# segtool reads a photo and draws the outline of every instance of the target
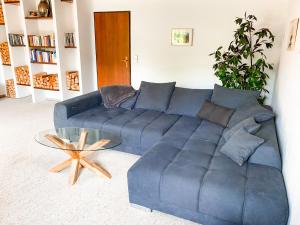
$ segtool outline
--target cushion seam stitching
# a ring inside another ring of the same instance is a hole
[[[242,222],[241,220],[242,224],[243,225],[244,225],[245,216],[245,212],[246,198],[247,187],[248,181],[248,169],[249,165],[247,162],[246,167],[246,179],[245,184],[244,195],[244,199],[242,207],[242,218],[241,216]]]
[[[150,121],[145,125],[141,131],[141,134],[139,140],[140,138],[139,142],[141,143],[139,143],[142,150],[142,139],[144,131],[151,123],[160,117],[162,117],[160,116],[164,113],[162,112],[161,112],[157,115],[159,116],[157,116]]]
[[[197,208],[199,212],[200,210],[200,201],[203,185],[204,187],[204,181],[207,176],[207,174],[210,169],[212,161],[214,158],[216,154],[217,150],[217,149],[222,138],[221,139],[222,135],[220,135],[219,140],[214,151],[214,153],[210,160],[209,165],[202,179],[202,183],[200,185],[198,195],[198,204]]]
[[[159,185],[159,201],[161,201],[161,186],[162,174],[164,174],[165,171],[170,165],[178,156],[178,155],[181,151],[179,150],[176,154],[176,156],[172,159],[174,160],[169,160],[170,163],[167,164],[160,174]],[[201,121],[199,125],[197,126],[196,127],[192,132],[192,134],[197,130],[200,125],[201,125],[202,121]],[[187,143],[192,135],[183,143],[182,147]],[[179,148],[175,147],[178,149],[181,149]]]

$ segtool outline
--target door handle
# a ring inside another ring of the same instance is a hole
[[[128,57],[126,57],[123,59],[122,60],[123,63],[124,61],[126,68],[128,68],[128,64],[129,60]]]

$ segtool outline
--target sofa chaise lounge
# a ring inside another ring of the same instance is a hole
[[[130,203],[171,214],[206,225],[286,225],[288,218],[288,203],[284,181],[281,169],[281,158],[277,140],[274,118],[266,116],[264,111],[252,110],[252,106],[258,104],[253,98],[258,96],[256,92],[227,89],[216,85],[214,90],[177,88],[174,84],[151,84],[144,82],[135,97],[131,98],[116,108],[110,109],[105,108],[102,102],[101,93],[97,91],[56,104],[54,111],[54,123],[56,128],[65,127],[97,128],[101,132],[112,132],[122,137],[122,145],[118,146],[116,150],[141,155],[140,159],[128,170],[128,187]],[[261,128],[255,135],[266,140],[241,167],[219,151],[224,143],[223,133],[239,120],[249,116],[260,116]],[[226,128],[211,122],[197,118],[197,113],[206,99],[236,110]]]

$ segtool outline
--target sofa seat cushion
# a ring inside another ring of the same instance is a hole
[[[201,188],[199,196],[199,211],[206,214],[214,216],[218,218],[238,224],[284,224],[287,219],[288,204],[282,175],[280,171],[274,168],[256,164],[246,163],[242,167],[238,168],[239,166],[224,156],[217,150],[215,155],[212,160],[211,164]]]
[[[152,208],[172,207],[209,216],[229,224],[249,224],[253,225],[264,224],[278,224],[283,225],[287,219],[288,205],[284,183],[280,170],[267,166],[254,164],[247,162],[241,167],[219,151],[225,141],[222,137],[223,127],[206,121],[198,121],[198,123],[190,117],[181,117],[169,130],[157,144],[137,161],[128,172],[128,182],[130,202],[142,204]],[[183,127],[185,132],[177,132]]]
[[[67,120],[67,126],[70,127],[80,127],[87,128],[102,129],[102,125],[107,121],[120,115],[124,113],[126,110],[121,108],[107,109],[102,105],[97,107],[96,107],[75,115],[71,117]]]
[[[68,127],[81,127],[98,129],[104,132],[110,132],[121,137],[122,141],[121,149],[127,147],[133,149],[130,152],[137,154],[142,154],[162,138],[162,136],[176,123],[180,116],[176,115],[170,115],[156,111],[140,109],[128,110],[120,108],[108,109],[103,106],[100,106],[76,115],[68,119]]]
[[[168,144],[177,148],[182,148],[187,141],[194,132],[198,127],[201,122],[199,119],[193,117],[183,116],[176,121],[176,122],[166,133],[162,138],[161,137],[160,143],[164,143]]]
[[[169,115],[156,111],[146,110],[141,114],[129,121],[121,128],[122,144],[128,146],[132,146],[140,150],[140,154],[149,149],[157,142],[158,142],[168,129],[178,120],[179,116],[173,115]]]
[[[287,220],[288,212],[288,205],[285,188],[282,175],[280,171],[274,168],[249,163],[245,163],[242,167],[239,166],[231,160],[219,153],[219,147],[212,143],[208,145],[199,146],[193,150],[181,149],[166,143],[158,143],[142,157],[138,161],[128,172],[128,181],[130,202],[135,203],[141,203],[153,207],[170,206],[212,217],[231,224],[249,224],[253,225],[266,224],[273,224],[284,225]],[[203,149],[209,149],[207,155]],[[211,149],[215,149],[214,153],[210,153]],[[200,217],[198,223],[202,222]]]

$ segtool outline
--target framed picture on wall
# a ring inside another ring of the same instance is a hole
[[[299,23],[299,18],[295,19],[290,22],[289,30],[290,28],[289,32],[288,43],[288,50],[290,51],[294,50],[296,42],[298,29]]]
[[[191,28],[174,28],[173,30],[172,28],[171,40],[171,44],[174,46],[192,46],[193,42],[193,29]]]

